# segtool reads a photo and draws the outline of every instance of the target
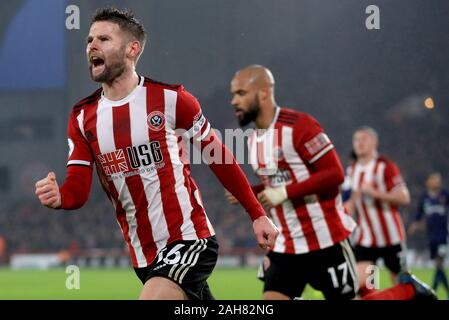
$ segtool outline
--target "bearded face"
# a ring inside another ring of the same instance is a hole
[[[248,105],[244,107],[245,106],[234,106],[235,112],[239,125],[242,127],[246,126],[252,122],[256,119],[260,111],[260,103],[259,99],[257,95],[255,95],[254,99],[248,103]]]
[[[93,81],[103,83],[112,83],[116,78],[121,76],[126,69],[126,36],[117,24],[105,21],[102,21],[92,24],[87,41],[87,46],[86,51],[90,75]]]

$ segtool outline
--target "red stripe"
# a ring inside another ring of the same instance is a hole
[[[137,225],[137,235],[141,244],[143,253],[147,261],[147,264],[150,264],[156,256],[157,248],[154,242],[151,224],[148,215],[148,203],[144,187],[139,173],[124,179],[129,191],[136,210],[135,216]],[[116,150],[123,149],[126,155],[126,147],[133,145],[131,138],[131,127],[129,108],[129,104],[118,107],[113,107],[112,111],[113,121],[113,127],[114,139]]]
[[[386,245],[389,246],[391,245],[391,239],[388,230],[386,222],[384,213],[382,209],[381,204],[379,200],[375,199],[374,204],[377,214],[379,220],[381,225],[383,235],[384,235],[386,241]],[[379,168],[379,161],[377,158],[375,166],[373,170],[373,188],[378,189],[377,181],[376,179]]]
[[[303,232],[306,239],[306,241],[308,245],[309,251],[312,251],[320,249],[320,247],[316,233],[313,227],[312,221],[309,215],[309,213],[305,205],[302,205],[295,208],[298,217],[301,223]]]
[[[184,184],[189,194],[191,204],[193,208],[191,215],[191,219],[195,229],[198,239],[210,237],[211,235],[209,228],[207,223],[206,214],[204,210],[197,201],[194,196],[194,192],[198,189],[198,195],[202,203],[201,195],[197,186],[194,180],[190,174],[190,169],[185,165],[183,172],[185,181]]]
[[[347,238],[349,233],[344,227],[336,207],[336,199],[326,201],[326,205],[325,207],[319,198],[319,204],[323,213],[328,229],[332,239],[332,243],[337,243]]]
[[[260,141],[257,141],[257,134],[256,137],[256,145],[257,153],[258,167],[261,168],[265,168],[264,153],[264,140]]]
[[[406,240],[405,239],[405,232],[404,232],[402,220],[400,216],[399,212],[395,206],[389,205],[393,216],[397,232],[399,233],[400,239],[402,241]]]
[[[126,211],[124,210],[120,201],[118,198],[118,194],[112,181],[108,181],[106,177],[100,168],[102,167],[97,163],[96,167],[97,171],[100,181],[105,192],[111,201],[111,202],[115,203],[116,215],[117,220],[120,226],[125,240],[128,246],[130,252],[130,256],[133,266],[137,266],[137,260],[134,249],[131,244],[129,233],[129,227],[126,218]],[[98,104],[96,104],[95,107],[85,108],[84,119],[84,127],[85,131],[90,130],[93,136],[97,138],[97,132],[96,128],[97,124],[97,112]],[[91,147],[95,155],[100,154],[99,144],[97,140],[90,142]]]
[[[166,138],[166,128],[158,131],[151,130],[149,127],[149,133],[150,141],[159,141],[164,163],[164,167],[158,169],[157,171],[160,183],[162,206],[168,228],[169,234],[168,243],[182,239],[181,227],[183,223],[183,217],[182,212],[176,192],[175,188],[176,180],[175,180],[173,167],[168,149]],[[164,89],[154,85],[149,85],[147,88],[147,114],[150,114],[151,112],[158,111],[165,114],[165,108]],[[169,123],[165,123],[166,127]]]
[[[372,247],[377,247],[377,241],[372,225],[371,221],[368,215],[366,205],[362,198],[361,200],[362,206],[362,212],[368,225],[369,231],[371,235],[372,239]],[[360,175],[360,178],[358,186],[359,186],[359,191],[363,182],[364,176],[365,173],[363,171]],[[363,234],[363,229],[361,231]]]

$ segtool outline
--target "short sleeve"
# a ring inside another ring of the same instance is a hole
[[[75,114],[73,111],[70,116],[67,130],[68,138],[69,152],[67,166],[75,165],[88,166],[92,166],[94,161],[93,160],[93,155],[89,146],[89,144],[82,132],[83,110]],[[81,128],[79,127],[81,122]]]
[[[209,122],[202,112],[201,107],[197,99],[191,94],[187,91],[181,87],[178,93],[176,108],[176,129],[180,129],[184,130],[183,136],[189,139],[194,138],[198,141],[202,140],[209,134],[211,127]]]
[[[333,144],[318,122],[313,117],[304,114],[298,119],[293,128],[294,144],[296,150],[299,154],[307,163],[312,164],[334,148]]]
[[[387,190],[388,191],[390,191],[397,188],[401,186],[405,186],[405,182],[403,179],[399,169],[395,163],[388,161],[387,161],[384,173],[384,177]]]

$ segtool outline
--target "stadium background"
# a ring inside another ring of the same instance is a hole
[[[34,195],[34,183],[52,169],[63,182],[67,152],[66,125],[71,106],[97,88],[88,75],[84,52],[90,17],[95,8],[106,5],[132,8],[149,32],[149,43],[139,63],[138,72],[164,82],[181,83],[199,99],[207,116],[216,129],[237,128],[230,102],[229,82],[236,70],[248,64],[261,63],[273,70],[277,83],[278,104],[310,113],[319,120],[334,142],[344,164],[348,164],[353,129],[365,124],[375,127],[380,135],[380,150],[398,163],[412,193],[413,205],[401,211],[407,226],[416,210],[416,200],[422,191],[426,175],[433,171],[440,171],[447,182],[449,163],[449,76],[449,40],[449,2],[416,0],[401,1],[329,0],[271,0],[107,1],[19,0],[0,3],[0,142],[0,261],[5,266],[0,273],[0,297],[7,298],[15,284],[5,285],[14,277],[7,273],[13,256],[18,253],[56,253],[63,262],[97,266],[121,264],[128,267],[128,259],[123,240],[112,209],[95,178],[89,202],[83,209],[73,213],[53,212],[41,207]],[[193,174],[201,189],[207,211],[216,230],[221,246],[221,265],[255,265],[259,258],[248,217],[241,208],[227,205],[221,186],[206,165],[193,165]],[[408,239],[411,262],[417,267],[429,267],[425,232]],[[65,29],[66,7],[72,3],[80,7],[81,25],[79,30]],[[380,30],[367,30],[365,7],[375,3],[380,9]],[[431,96],[436,107],[426,110],[423,102]],[[243,165],[251,181],[255,182],[248,166]]]

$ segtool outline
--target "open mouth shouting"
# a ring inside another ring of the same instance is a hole
[[[91,55],[89,61],[92,74],[96,75],[100,74],[104,71],[105,67],[105,61],[102,57],[95,55]]]

